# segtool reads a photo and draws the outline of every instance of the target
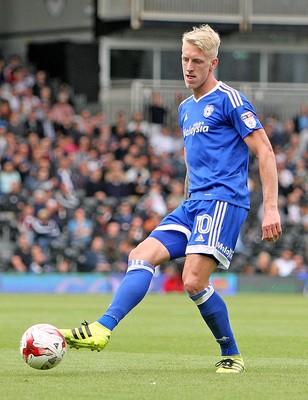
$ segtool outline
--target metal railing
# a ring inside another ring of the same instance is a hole
[[[103,89],[102,107],[107,115],[109,120],[114,120],[115,116],[119,110],[124,111],[129,119],[134,111],[139,110],[144,112],[151,100],[152,93],[156,92],[160,93],[164,105],[168,111],[168,119],[167,123],[173,125],[177,124],[177,107],[181,99],[184,99],[192,93],[179,81],[167,81],[156,83],[140,80],[131,82],[114,82],[111,86]],[[286,84],[272,84],[252,83],[226,82],[233,87],[241,91],[253,104],[258,114],[266,117],[272,114],[277,115],[281,121],[291,119],[298,113],[299,109],[302,104],[308,104],[308,85]]]

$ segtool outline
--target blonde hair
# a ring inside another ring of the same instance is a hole
[[[187,42],[197,47],[203,51],[211,60],[217,57],[220,44],[220,39],[219,34],[212,29],[208,24],[195,27],[190,31],[184,33],[182,38],[182,42]]]

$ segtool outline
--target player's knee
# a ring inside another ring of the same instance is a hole
[[[201,285],[196,275],[189,275],[189,276],[183,277],[184,288],[186,291],[190,296],[198,293],[202,290],[204,289],[204,285]]]
[[[129,254],[129,260],[131,260],[142,259],[143,253],[138,248],[138,246],[132,250],[131,251]]]
[[[129,255],[129,261],[136,260],[142,260],[146,261],[154,266],[156,266],[164,262],[169,261],[170,257],[167,249],[160,242],[155,239],[151,238],[147,238],[131,251]]]
[[[149,263],[155,267],[156,265],[156,261],[154,257],[142,246],[138,245],[137,247],[130,251],[128,259],[130,261],[137,260],[141,260],[145,261]]]

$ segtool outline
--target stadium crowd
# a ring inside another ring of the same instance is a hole
[[[55,91],[45,70],[33,71],[17,56],[12,56],[8,63],[0,59],[0,232],[9,231],[9,239],[16,244],[9,259],[1,258],[1,270],[9,271],[40,273],[54,271],[66,273],[71,271],[90,272],[126,271],[129,251],[140,241],[145,238],[167,213],[179,205],[183,198],[183,184],[186,171],[183,156],[182,135],[175,118],[166,118],[175,114],[179,102],[175,99],[175,110],[166,109],[159,94],[154,94],[152,102],[146,110],[136,111],[132,117],[119,110],[115,121],[111,121],[103,111],[93,113],[86,107],[78,112],[70,95],[70,88],[62,83]],[[251,155],[249,186],[251,193],[251,209],[237,244],[231,270],[248,274],[264,274],[282,276],[308,274],[308,252],[308,168],[308,105],[303,105],[295,117],[282,122],[275,114],[260,118],[275,150],[279,177],[279,203],[284,234],[275,245],[261,241],[262,193],[257,171],[258,165],[257,159]],[[182,268],[180,261],[162,266],[178,285],[177,270]]]

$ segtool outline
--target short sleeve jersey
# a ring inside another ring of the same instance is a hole
[[[249,209],[250,203],[250,197],[247,185],[248,177],[249,149],[244,140],[252,131],[263,128],[253,107],[243,94],[222,82],[219,83],[208,93],[197,100],[192,95],[179,105],[179,121],[183,135],[189,174],[189,186],[188,190],[192,198],[200,200],[219,200],[228,202],[235,205]]]

